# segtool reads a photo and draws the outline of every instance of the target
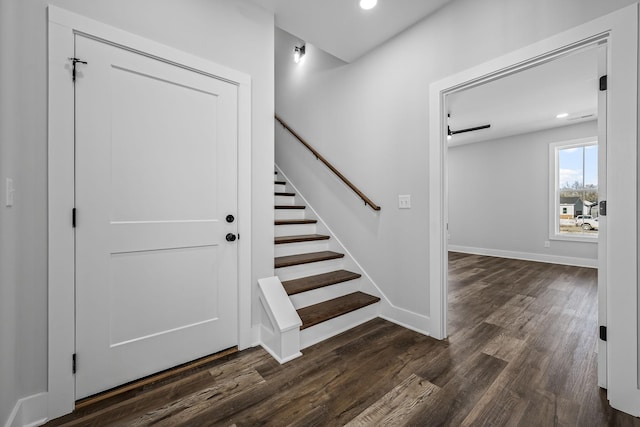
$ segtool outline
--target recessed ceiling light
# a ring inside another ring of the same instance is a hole
[[[570,115],[567,113],[561,113],[557,115],[556,118],[560,119],[568,117]]]
[[[377,0],[360,0],[359,3],[360,7],[365,10],[369,10],[375,7],[377,3]]]

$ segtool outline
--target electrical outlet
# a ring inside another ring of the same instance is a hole
[[[544,243],[544,247],[546,248],[550,248],[550,241],[545,241]]]
[[[398,203],[399,209],[410,209],[411,207],[411,196],[409,195],[399,195],[398,198]]]

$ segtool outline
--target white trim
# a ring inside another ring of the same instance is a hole
[[[593,237],[585,236],[559,235],[550,235],[549,238],[550,241],[563,241],[583,243],[591,244],[595,244],[599,243],[599,238],[594,234]]]
[[[285,364],[303,355],[302,352],[299,352],[290,356],[283,358],[282,358],[277,354],[269,347],[263,344],[257,344],[259,345],[268,353],[280,364]]]
[[[616,166],[607,168],[607,194],[610,206],[617,206],[608,212],[606,236],[606,258],[598,268],[606,270],[607,296],[607,325],[609,330],[607,346],[608,366],[608,397],[613,407],[634,415],[640,415],[639,364],[640,349],[638,308],[640,304],[637,286],[638,268],[637,202],[638,154],[637,146],[638,134],[638,4],[634,3],[626,7],[539,42],[434,83],[430,87],[429,145],[428,149],[430,218],[429,223],[430,249],[429,262],[430,315],[436,328],[433,335],[439,338],[446,336],[447,298],[447,246],[445,224],[447,220],[447,155],[444,134],[446,128],[444,102],[446,95],[553,59],[581,47],[606,40],[608,47],[607,134],[607,162]],[[636,212],[635,221],[628,218],[630,212]]]
[[[239,334],[238,349],[242,350],[253,346],[257,328],[252,325],[252,249],[252,174],[251,170],[252,146],[252,120],[251,109],[252,89],[250,77],[246,74],[240,73],[244,80],[239,84],[238,95],[238,142],[237,153],[238,159],[237,172],[238,176],[237,181],[238,195],[237,199],[238,219],[238,235],[244,237],[238,240],[238,272]]]
[[[298,314],[278,277],[272,277],[259,279],[259,300],[261,304],[261,333],[260,342],[261,346],[281,364],[283,364],[300,356],[300,329],[302,322]]]
[[[607,218],[605,214],[600,221],[597,250],[598,266],[597,277],[598,307],[598,325],[607,327],[607,294],[608,290],[607,275]],[[597,122],[598,132],[598,176],[599,196],[600,200],[607,200],[607,126],[608,122],[607,103],[608,96],[607,91],[598,91],[598,118]],[[597,348],[597,366],[598,386],[602,388],[608,388],[607,375],[608,359],[607,342],[598,339]],[[598,75],[603,75],[607,73],[608,66],[607,62],[608,48],[605,44],[598,48]]]
[[[49,23],[54,23],[66,28],[73,33],[80,33],[86,36],[132,49],[140,53],[157,57],[191,69],[195,71],[201,71],[205,73],[239,85],[250,84],[250,76],[246,74],[202,58],[165,45],[89,18],[66,10],[53,5],[48,5],[48,17]]]
[[[433,330],[430,317],[404,309],[391,305],[388,307],[383,307],[385,313],[381,313],[378,317],[403,327],[427,336],[431,336],[429,331]]]
[[[559,148],[564,149],[574,147],[581,147],[595,145],[599,144],[597,136],[550,143],[549,144],[549,203],[548,207],[549,223],[549,240],[581,242],[586,243],[598,243],[598,235],[589,235],[587,234],[575,235],[573,233],[565,234],[559,234],[559,217],[560,213],[558,209],[560,205],[556,202],[559,200]]]
[[[495,249],[471,247],[453,245],[449,245],[448,251],[455,252],[478,255],[505,258],[529,261],[556,264],[580,267],[594,268],[598,267],[598,259],[581,258],[562,256],[523,252],[501,250]]]
[[[70,223],[70,212],[74,205],[73,92],[68,58],[74,56],[74,34],[78,33],[129,48],[236,84],[238,89],[238,231],[242,238],[238,245],[239,323],[238,346],[241,350],[254,344],[256,331],[251,322],[251,153],[251,77],[246,74],[76,14],[54,6],[48,5],[48,32],[49,53],[48,72],[49,103],[48,108],[48,226],[49,233],[48,250],[49,303],[48,310],[48,339],[49,345],[48,364],[49,404],[48,417],[53,419],[73,411],[75,402],[75,388],[73,375],[71,371],[71,357],[75,349],[74,328],[74,235]]]
[[[48,393],[44,392],[29,396],[18,400],[5,424],[5,427],[33,427],[42,425],[48,421],[47,414]]]
[[[259,297],[273,327],[278,329],[279,332],[286,332],[294,329],[298,329],[302,326],[302,322],[298,314],[278,277],[273,275],[273,277],[258,279],[258,283],[261,293]]]
[[[337,335],[376,318],[379,317],[377,304],[372,304],[320,323],[300,331],[300,349],[303,350],[313,345]]]

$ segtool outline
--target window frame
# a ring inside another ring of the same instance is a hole
[[[598,146],[598,136],[591,136],[593,137],[582,138],[551,143],[549,145],[549,204],[548,208],[549,216],[549,240],[568,241],[590,243],[598,243],[598,234],[588,234],[576,235],[560,234],[559,225],[560,211],[559,196],[559,150],[564,149],[594,145]]]

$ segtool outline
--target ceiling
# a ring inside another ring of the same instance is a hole
[[[449,128],[453,131],[489,124],[491,128],[482,130],[454,135],[449,142],[451,146],[496,139],[518,134],[568,125],[596,119],[597,115],[598,90],[597,49],[589,48],[484,84],[448,95],[446,99],[447,110],[450,115]],[[555,117],[560,113],[569,113],[568,117],[560,119]]]
[[[587,48],[580,51],[484,84],[448,95],[446,101],[450,115],[449,124],[452,131],[488,124],[491,128],[472,132],[454,135],[449,142],[450,146],[497,139],[513,135],[579,123],[597,118],[597,49]],[[346,62],[351,62],[388,40],[453,0],[378,0],[378,5],[374,9],[366,11],[359,9],[358,0],[249,0],[275,14],[276,26]],[[560,120],[555,116],[564,111],[570,115]]]
[[[376,7],[367,11],[360,9],[357,0],[250,0],[254,3],[275,14],[276,26],[346,62],[351,62],[413,25],[452,0],[379,0]]]

